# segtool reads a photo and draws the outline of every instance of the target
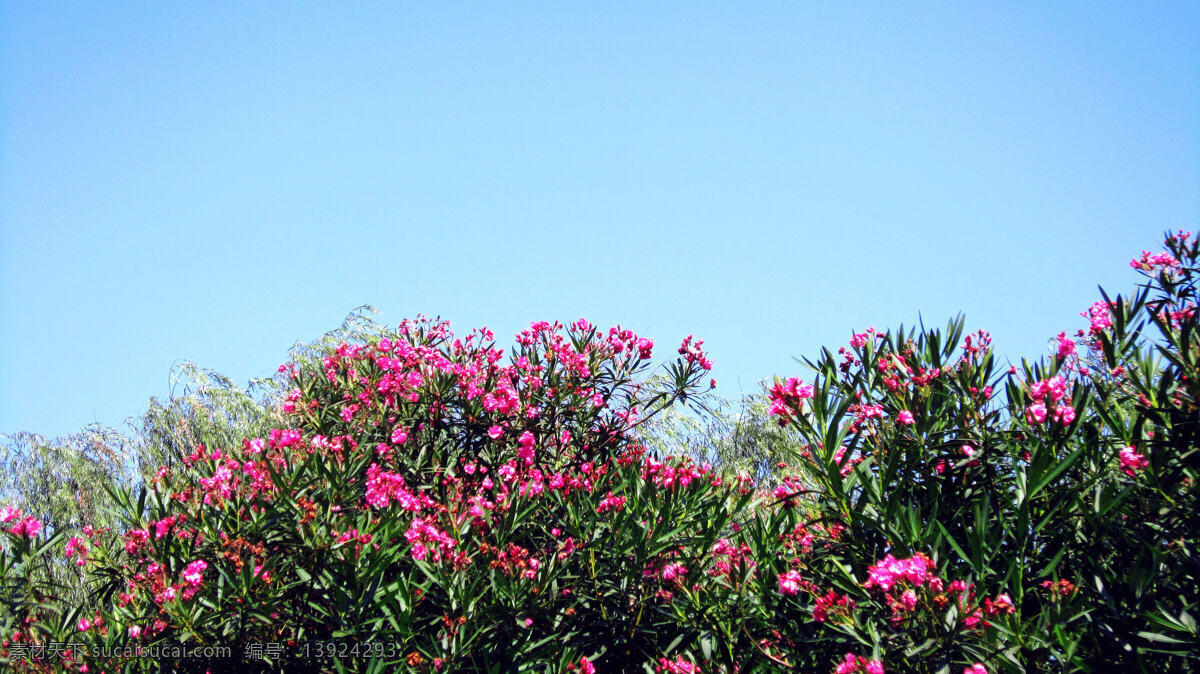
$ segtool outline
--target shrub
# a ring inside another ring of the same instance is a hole
[[[159,467],[141,490],[110,489],[123,519],[116,529],[90,528],[67,541],[67,526],[40,533],[25,513],[7,509],[0,581],[6,591],[4,654],[18,670],[156,671],[164,662],[194,671],[790,671],[860,672],[1183,671],[1200,653],[1194,614],[1197,601],[1197,385],[1196,286],[1200,248],[1185,234],[1169,235],[1166,251],[1133,260],[1146,282],[1128,298],[1107,296],[1084,312],[1087,328],[1052,341],[1053,356],[1016,367],[997,364],[986,332],[967,333],[961,318],[941,330],[865,331],[809,362],[812,375],[775,380],[752,415],[706,417],[709,358],[689,336],[659,376],[652,376],[653,342],[620,328],[534,323],[505,353],[485,328],[457,338],[445,322],[420,319],[302,353],[281,368],[272,410],[236,417],[251,425],[279,420],[278,426],[236,443],[221,433],[220,414],[197,417],[207,439]],[[67,603],[60,588],[31,570],[59,544],[96,588],[87,602]],[[30,648],[74,642],[51,659],[27,658]],[[680,402],[700,411],[668,417]]]

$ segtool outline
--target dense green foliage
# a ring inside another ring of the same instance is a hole
[[[960,319],[945,328],[855,333],[849,345],[808,360],[811,376],[779,378],[760,399],[723,403],[709,391],[707,356],[690,336],[656,375],[651,341],[618,328],[535,323],[506,352],[485,328],[457,338],[442,321],[406,321],[390,332],[358,315],[324,341],[297,347],[281,373],[243,392],[222,378],[192,370],[177,396],[151,405],[130,439],[97,431],[59,443],[24,435],[9,439],[7,460],[29,467],[7,489],[0,559],[0,613],[9,665],[21,670],[157,671],[162,664],[193,671],[693,671],[944,672],[1191,671],[1200,657],[1197,471],[1200,340],[1196,312],[1200,249],[1187,235],[1170,235],[1166,251],[1133,261],[1146,281],[1131,294],[1097,301],[1075,339],[1059,334],[1053,357],[1011,368],[995,361],[986,332],[967,334]],[[75,650],[36,659],[30,649],[69,642]],[[228,646],[228,653],[177,649]]]

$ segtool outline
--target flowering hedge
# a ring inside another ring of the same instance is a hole
[[[6,541],[0,564],[4,656],[17,671],[157,671],[163,663],[190,671],[870,672],[1181,671],[1200,655],[1194,612],[1198,597],[1197,432],[1196,242],[1180,233],[1167,238],[1167,250],[1133,260],[1146,282],[1129,297],[1105,297],[1085,312],[1086,328],[1055,339],[1053,357],[1017,368],[998,365],[985,332],[966,334],[960,319],[944,330],[866,331],[810,362],[810,376],[779,379],[767,390],[771,413],[796,451],[766,482],[676,456],[651,453],[641,442],[640,425],[675,403],[702,401],[714,385],[702,343],[687,337],[654,379],[654,342],[620,328],[535,323],[503,351],[485,328],[457,338],[443,322],[417,319],[375,339],[341,345],[318,360],[281,366],[289,382],[280,428],[233,446],[197,446],[184,461],[160,468],[139,492],[112,489],[124,515],[122,527],[47,532],[15,506],[0,511]],[[68,606],[33,570],[63,541],[68,563],[89,574],[92,601]]]

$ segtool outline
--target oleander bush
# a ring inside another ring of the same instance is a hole
[[[139,487],[108,480],[115,519],[48,524],[24,502],[0,510],[5,541],[0,560],[1,654],[15,671],[178,671],[659,672],[945,672],[1192,671],[1200,652],[1194,613],[1200,598],[1197,405],[1200,347],[1196,308],[1200,245],[1181,232],[1167,237],[1165,250],[1132,261],[1144,282],[1131,294],[1103,297],[1085,312],[1084,328],[1053,340],[1053,356],[1015,366],[998,363],[986,332],[967,333],[961,318],[941,330],[919,328],[853,333],[848,345],[807,361],[811,373],[778,379],[739,412],[720,411],[702,343],[688,336],[656,370],[654,342],[621,328],[535,323],[505,351],[486,328],[456,337],[445,322],[420,318],[300,351],[279,373],[261,412],[246,406],[242,416],[160,407],[159,460]],[[198,432],[180,439],[168,430],[183,415]]]

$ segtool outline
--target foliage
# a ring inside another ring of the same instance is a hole
[[[114,526],[120,515],[101,485],[128,485],[130,480],[128,469],[132,453],[128,439],[113,429],[90,426],[70,436],[51,440],[36,434],[23,432],[0,437],[0,472],[5,476],[0,485],[0,503],[19,503],[25,516],[33,517],[51,534],[81,530],[85,526]],[[30,575],[28,579],[55,588],[54,595],[70,604],[79,604],[87,600],[87,590],[80,570],[62,560],[65,537],[57,536],[54,543],[45,553],[27,557],[21,568]],[[0,609],[0,620],[13,615]]]
[[[1146,281],[1130,296],[1105,297],[1086,311],[1087,329],[1053,340],[1053,357],[1008,368],[996,363],[986,332],[967,333],[960,318],[941,330],[914,328],[853,334],[849,345],[807,361],[813,375],[780,379],[735,412],[710,393],[708,357],[689,336],[657,376],[652,371],[653,342],[620,328],[534,323],[504,352],[485,328],[457,338],[443,321],[417,319],[388,332],[369,322],[317,345],[294,350],[292,361],[254,398],[217,379],[188,392],[212,403],[179,400],[152,409],[145,426],[158,464],[140,489],[109,480],[120,525],[73,532],[64,518],[42,532],[31,510],[5,509],[1,570],[10,667],[152,672],[164,664],[193,671],[350,671],[945,672],[1190,671],[1200,656],[1196,498],[1200,343],[1196,308],[1200,247],[1185,234],[1167,237],[1167,250],[1133,260]],[[89,602],[69,604],[52,578],[34,570],[61,543],[66,564],[88,572]],[[69,640],[83,645],[50,661],[14,656],[20,649]],[[178,650],[229,646],[227,656]]]
[[[761,395],[745,396],[739,401],[733,402],[715,395],[708,395],[703,405],[677,405],[667,409],[639,429],[639,435],[649,450],[660,455],[684,455],[699,463],[709,463],[730,474],[743,474],[758,480],[768,480],[777,472],[780,464],[797,460],[800,455],[788,435],[768,414],[768,406]]]

